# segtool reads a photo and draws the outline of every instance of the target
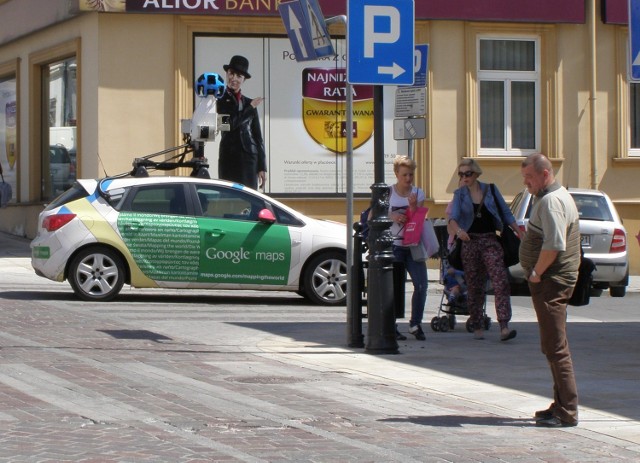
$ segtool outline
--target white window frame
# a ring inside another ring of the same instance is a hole
[[[478,111],[477,120],[477,153],[481,156],[526,156],[532,153],[541,151],[541,68],[541,44],[540,37],[535,35],[495,35],[479,34],[476,39],[476,45],[477,107]],[[480,70],[480,44],[482,40],[534,41],[535,47],[535,69],[531,71],[504,71]],[[493,148],[481,148],[480,100],[481,96],[480,87],[482,81],[501,81],[505,83],[505,99],[504,103],[505,125],[505,147],[501,149]],[[535,146],[531,149],[512,148],[512,137],[510,125],[511,115],[511,83],[516,81],[529,82],[534,81],[535,103]]]

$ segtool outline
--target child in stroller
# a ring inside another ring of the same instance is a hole
[[[449,306],[462,305],[466,305],[466,298],[467,294],[466,289],[466,284],[464,280],[464,272],[456,269],[449,265],[443,278],[444,291],[447,298],[447,303]]]

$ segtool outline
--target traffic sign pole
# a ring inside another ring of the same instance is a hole
[[[384,121],[382,85],[411,85],[414,81],[414,23],[415,16],[413,0],[348,0],[347,7],[348,22],[347,33],[347,81],[352,84],[374,84],[374,183],[372,188],[370,231],[368,239],[369,248],[368,295],[368,334],[366,350],[374,354],[397,353],[398,347],[396,336],[393,288],[393,238],[389,230],[391,223],[388,214],[390,187],[384,183]]]

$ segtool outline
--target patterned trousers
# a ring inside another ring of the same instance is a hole
[[[510,296],[510,287],[506,268],[503,261],[504,257],[503,251],[495,233],[470,233],[471,240],[463,242],[461,253],[468,293],[467,299],[468,309],[473,326],[478,328],[483,327],[483,309],[485,298],[485,290],[488,275],[490,279],[494,290],[496,315],[502,329],[507,327],[512,315]]]

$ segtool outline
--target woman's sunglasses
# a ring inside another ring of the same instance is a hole
[[[461,172],[460,171],[457,173],[460,178],[466,177],[467,178],[473,177],[474,173],[473,171],[469,171]]]

